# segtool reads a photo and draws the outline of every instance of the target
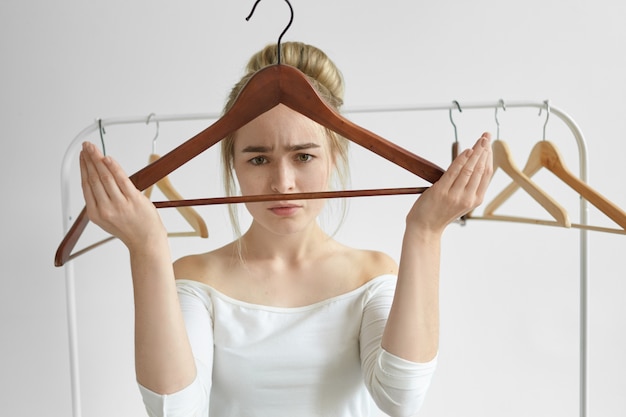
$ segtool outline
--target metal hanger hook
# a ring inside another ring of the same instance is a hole
[[[546,129],[550,115],[550,104],[549,100],[544,100],[544,102],[546,110],[546,118],[543,127],[543,138],[542,140],[546,141]],[[540,107],[539,114],[540,117],[542,112],[543,107]]]
[[[449,110],[449,117],[450,121],[453,126],[454,129],[455,143],[458,143],[458,138],[457,127],[453,119],[452,112],[453,108],[451,107]],[[453,104],[456,105],[457,108],[459,112],[462,112],[462,108],[457,100],[453,100]]]
[[[160,121],[156,120],[156,132],[154,137],[152,141],[152,154],[156,154],[156,143],[159,136],[159,122]],[[151,118],[155,116],[155,113],[150,113],[147,118],[146,122],[147,126],[150,122]]]
[[[504,111],[506,111],[506,107],[505,103],[503,99],[499,99],[499,106],[496,106],[495,111],[495,116],[494,114],[496,125],[496,139],[498,140],[500,137],[499,132],[500,134],[500,125],[498,117],[498,108],[501,106]]]
[[[102,119],[98,119],[98,127],[101,143],[103,155],[107,156],[106,155],[106,150],[104,138],[104,134],[106,133],[102,124]]]
[[[285,1],[289,7],[290,11],[290,19],[287,25],[282,32],[279,37],[277,43],[277,62],[280,66],[281,62],[281,47],[282,39],[284,35],[291,26],[294,18],[294,11],[292,6],[288,0]],[[258,4],[261,0],[257,0],[254,4],[250,14],[246,17],[246,21],[249,21],[255,11]]]

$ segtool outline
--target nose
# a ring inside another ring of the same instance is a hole
[[[276,193],[285,193],[292,192],[295,188],[295,173],[293,169],[287,162],[283,161],[277,162],[275,164],[271,173],[271,190]]]

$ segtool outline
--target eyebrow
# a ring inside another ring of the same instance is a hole
[[[310,143],[299,144],[295,145],[288,145],[284,147],[288,151],[297,151],[318,148],[320,148],[320,145],[315,143],[310,142]],[[268,153],[273,151],[274,147],[262,146],[256,146],[253,145],[245,147],[242,151],[244,153]]]

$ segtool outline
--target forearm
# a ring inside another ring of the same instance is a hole
[[[138,382],[145,387],[160,394],[168,394],[178,391],[191,383],[195,377],[196,370],[179,303],[167,240],[163,239],[136,250],[130,250],[134,292],[135,312],[135,363]]]
[[[403,242],[396,292],[387,324],[383,336],[383,348],[401,358],[418,362],[427,362],[434,358],[438,350],[439,328],[439,278],[441,237],[445,228],[450,222],[478,206],[482,201],[493,171],[492,156],[489,133],[484,133],[472,148],[464,151],[455,159],[442,177],[423,193],[413,206],[407,217],[407,226]]]
[[[440,251],[441,233],[434,233],[418,232],[407,228],[403,241],[396,289],[394,299],[383,335],[382,345],[385,350],[403,359],[415,362],[428,362],[436,356],[438,350],[439,332],[439,285]]]

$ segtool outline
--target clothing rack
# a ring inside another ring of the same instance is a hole
[[[68,232],[73,220],[70,210],[70,174],[72,165],[78,160],[77,155],[83,142],[91,134],[108,126],[134,124],[144,124],[150,122],[169,122],[203,120],[211,121],[220,118],[220,113],[196,113],[194,114],[162,115],[151,114],[148,116],[98,119],[78,133],[68,147],[63,158],[61,172],[61,189],[63,224],[64,233]],[[580,272],[579,317],[579,417],[586,417],[588,412],[587,394],[588,388],[587,368],[588,310],[588,237],[587,230],[583,228],[579,233]],[[72,417],[81,417],[81,403],[76,312],[74,261],[70,260],[64,264],[66,291],[66,307],[68,328],[72,406]],[[588,180],[588,161],[586,143],[582,132],[574,120],[565,112],[542,101],[506,101],[506,108],[528,108],[545,109],[565,123],[576,140],[579,154],[579,177],[584,183]],[[343,114],[435,111],[458,111],[462,109],[457,101],[450,103],[426,105],[377,107],[363,107],[344,110]],[[495,102],[463,103],[462,110],[496,109],[503,106],[503,102],[500,100]],[[588,225],[588,209],[586,199],[580,198],[580,225]]]

